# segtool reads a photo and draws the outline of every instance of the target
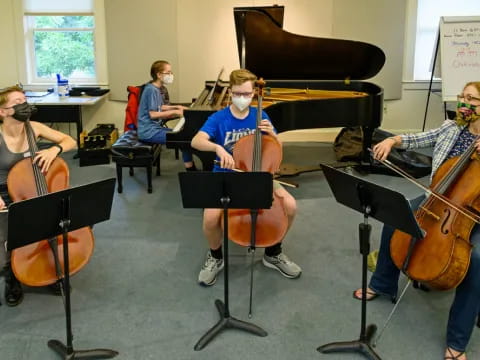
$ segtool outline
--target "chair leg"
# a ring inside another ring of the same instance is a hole
[[[152,188],[152,167],[153,166],[149,165],[146,167],[147,171],[147,177],[148,187],[147,189],[148,193],[152,193],[153,189]]]
[[[156,166],[156,176],[160,176],[160,158],[162,149],[162,145],[158,144],[152,148],[152,165]]]
[[[156,164],[156,176],[160,176],[160,154],[158,154],[158,155],[155,162]]]
[[[134,168],[135,167],[131,166],[129,168],[129,175],[132,176],[134,175]]]
[[[118,184],[117,185],[117,189],[118,193],[122,193],[123,189],[122,182],[122,166],[117,163],[116,166],[117,180]]]

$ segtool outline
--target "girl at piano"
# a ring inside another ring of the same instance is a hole
[[[0,120],[1,124],[0,139],[0,264],[3,268],[5,279],[5,288],[4,295],[7,306],[16,306],[23,300],[23,291],[20,283],[15,277],[10,265],[10,253],[6,252],[4,244],[7,236],[7,207],[11,202],[7,187],[7,178],[9,170],[19,161],[23,159],[28,149],[28,145],[23,123],[30,118],[32,108],[27,102],[22,88],[15,86],[0,90]],[[75,140],[68,135],[52,129],[41,123],[32,121],[30,123],[37,137],[41,137],[54,143],[51,147],[39,151],[34,159],[45,173],[52,162],[60,153],[75,149],[77,145]],[[59,287],[55,284],[50,287],[55,292],[59,291]]]
[[[438,128],[414,134],[397,135],[386,139],[373,147],[374,157],[381,160],[386,160],[393,146],[408,149],[426,147],[433,147],[432,177],[445,160],[462,154],[474,141],[477,152],[480,152],[480,82],[471,82],[466,84],[462,92],[458,97],[457,108],[457,114],[455,120],[447,120]],[[465,351],[471,337],[480,308],[480,225],[476,223],[470,234],[470,242],[473,246],[470,258],[470,263],[466,276],[456,288],[455,295],[451,306],[447,325],[445,359],[467,360]],[[394,299],[396,298],[400,271],[394,264],[390,255],[390,242],[394,229],[384,224],[381,238],[381,242],[376,269],[370,281],[366,296],[367,301],[373,300],[381,295]],[[362,296],[362,289],[358,289],[353,294],[354,298],[361,300]],[[415,203],[419,202],[417,198]]]
[[[230,75],[230,90],[232,98],[232,105],[220,110],[209,117],[206,122],[192,140],[192,147],[202,151],[211,151],[216,153],[218,161],[213,171],[224,171],[235,167],[234,160],[232,156],[233,146],[243,136],[251,134],[256,130],[256,124],[257,108],[249,106],[254,94],[254,85],[257,77],[248,70],[241,69],[233,71]],[[217,275],[223,268],[221,214],[223,209],[204,209],[203,230],[209,246],[205,261],[198,276],[198,281],[201,285],[210,286],[216,282]],[[266,248],[262,262],[267,267],[278,271],[287,278],[298,278],[301,274],[301,268],[287,257],[282,250],[282,242]],[[288,219],[288,228],[290,228],[296,213],[296,202],[292,195],[281,186],[275,183],[274,191],[282,200]],[[262,122],[259,127],[263,132],[276,137],[276,132],[266,113],[262,113]]]
[[[170,105],[168,91],[165,85],[173,84],[174,76],[171,69],[171,65],[166,61],[160,60],[154,62],[151,66],[150,73],[152,80],[145,86],[141,96],[138,112],[138,134],[139,140],[147,143],[166,144],[166,133],[173,130],[165,125],[168,120],[175,119],[183,117],[183,111],[186,107],[179,105]],[[182,150],[182,156],[185,167],[187,171],[196,171],[191,152]]]

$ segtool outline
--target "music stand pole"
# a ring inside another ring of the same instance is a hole
[[[359,232],[360,252],[362,256],[362,288],[361,311],[361,323],[360,336],[358,340],[350,341],[328,343],[317,348],[318,351],[323,353],[338,352],[359,352],[363,354],[368,358],[374,360],[381,360],[381,359],[372,348],[371,342],[377,328],[375,324],[366,325],[366,308],[367,302],[366,298],[367,290],[367,270],[368,256],[370,249],[370,241],[371,225],[367,222],[371,207],[368,205],[364,205],[364,222],[359,224]]]
[[[258,326],[251,323],[239,320],[231,316],[229,306],[229,260],[228,247],[229,243],[228,234],[228,209],[261,209],[270,208],[272,204],[273,180],[271,174],[264,172],[247,172],[243,173],[223,172],[181,172],[179,177],[183,206],[187,208],[214,208],[223,209],[224,283],[224,301],[215,300],[215,305],[219,313],[220,318],[218,322],[203,335],[193,348],[200,351],[217,335],[224,329],[233,328],[245,331],[262,337],[267,336],[267,332]]]
[[[66,345],[61,342],[61,341],[53,339],[48,341],[48,346],[66,360],[81,359],[103,359],[112,358],[119,354],[117,351],[106,349],[80,350],[74,350],[73,345],[73,338],[71,318],[70,279],[69,261],[68,240],[68,235],[70,223],[70,197],[62,199],[62,209],[63,215],[59,225],[63,231],[63,245],[64,264],[63,291],[65,298],[66,332]]]
[[[377,327],[373,324],[366,326],[367,266],[367,259],[370,248],[370,238],[371,226],[368,222],[369,217],[373,218],[411,235],[415,238],[419,239],[423,237],[422,231],[418,225],[408,202],[402,194],[344,173],[329,166],[322,165],[322,169],[336,200],[340,203],[363,214],[364,220],[359,226],[359,238],[360,252],[362,256],[362,280],[361,325],[360,336],[358,340],[341,342],[335,342],[320,346],[316,349],[322,353],[341,352],[359,352],[369,359],[376,360],[381,359],[372,348],[371,341],[376,331]]]
[[[229,244],[228,235],[228,205],[231,200],[227,197],[222,197],[221,202],[224,206],[224,237],[223,241],[224,251],[224,302],[218,299],[215,301],[215,305],[219,313],[220,318],[216,325],[215,325],[203,335],[197,343],[194,348],[196,351],[201,350],[217,335],[223,330],[229,328],[234,328],[255,334],[256,335],[264,337],[268,335],[266,331],[254,324],[236,319],[230,315],[229,304],[229,285],[228,272],[229,267],[228,242]]]

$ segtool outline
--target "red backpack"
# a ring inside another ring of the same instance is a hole
[[[138,120],[137,118],[139,105],[140,103],[141,95],[146,84],[139,86],[127,86],[128,97],[127,104],[125,112],[126,112],[124,126],[124,131],[133,130],[137,130],[137,124]]]

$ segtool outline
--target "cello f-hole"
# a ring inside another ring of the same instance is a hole
[[[444,234],[448,234],[449,232],[449,231],[446,227],[446,223],[447,223],[451,215],[450,209],[445,209],[444,212],[448,214],[447,215],[441,226],[441,232]]]

